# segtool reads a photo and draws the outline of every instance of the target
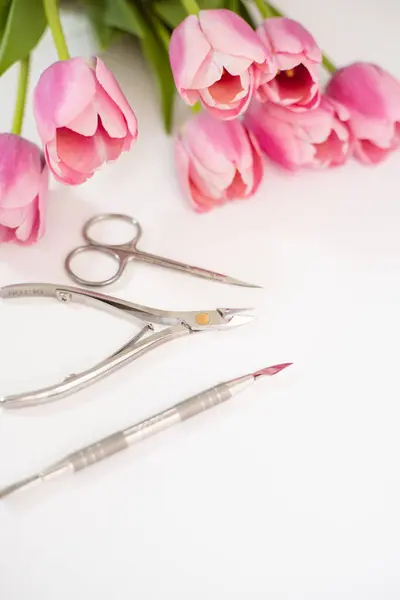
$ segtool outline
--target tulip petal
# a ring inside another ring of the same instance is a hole
[[[251,132],[247,132],[251,146],[252,152],[253,174],[253,186],[250,191],[249,195],[255,194],[259,187],[262,181],[264,174],[264,164],[260,148],[258,143],[255,137]]]
[[[74,119],[68,123],[68,129],[69,129],[77,133],[88,137],[94,135],[97,129],[98,125],[98,112],[96,108],[96,103],[93,101]]]
[[[232,160],[235,156],[228,133],[228,129],[223,121],[212,118],[205,112],[199,114],[193,119],[188,122],[185,129],[185,144],[189,149],[190,155],[195,158],[206,168],[211,172],[218,173],[223,173],[230,169]]]
[[[262,44],[254,30],[240,16],[233,12],[225,9],[200,10],[199,17],[200,26],[209,43],[215,51],[220,52],[226,55],[245,57],[253,62],[262,63],[266,60],[266,53]]]
[[[207,55],[203,62],[200,66],[196,73],[193,74],[191,85],[193,89],[207,88],[213,84],[221,78],[223,72],[223,68],[215,61],[213,52],[211,50]]]
[[[253,134],[256,138],[262,151],[273,161],[285,168],[289,170],[297,170],[302,166],[304,153],[302,147],[307,144],[298,140],[293,129],[290,124],[269,114],[267,109],[262,111],[260,107],[253,105],[250,111],[245,114],[245,125]]]
[[[135,140],[138,134],[138,125],[136,116],[124,95],[117,81],[109,69],[108,70],[103,61],[98,58],[96,60],[96,76],[99,83],[118,108],[119,108],[125,118],[128,129]],[[111,127],[110,122],[108,122],[108,127]]]
[[[188,182],[189,176],[189,158],[187,154],[183,144],[178,137],[174,142],[174,154],[175,160],[176,170],[180,184],[184,190],[186,194],[190,197],[190,187]]]
[[[213,60],[232,76],[239,76],[247,72],[253,63],[253,61],[246,57],[240,57],[226,54],[222,54],[218,52],[213,52]]]
[[[174,150],[176,167],[179,181],[182,188],[185,194],[190,200],[192,205],[197,212],[204,212],[210,210],[213,205],[213,201],[201,195],[194,185],[190,181],[189,169],[190,161],[182,142],[177,138],[174,144]]]
[[[26,207],[20,207],[22,208],[8,209],[0,209],[0,223],[4,226],[11,228],[16,228],[20,225],[24,218],[26,210]]]
[[[175,83],[178,91],[194,88],[193,79],[202,66],[205,62],[210,60],[211,46],[205,37],[200,27],[198,19],[195,15],[190,15],[183,20],[173,31],[171,36],[169,48],[169,54],[171,67]],[[204,87],[208,86],[207,82]]]
[[[328,95],[344,103],[351,111],[355,111],[368,117],[386,119],[387,114],[386,109],[386,102],[384,96],[380,93],[379,78],[376,70],[373,65],[365,64],[355,63],[337,71],[328,84],[327,91]]]
[[[120,155],[124,148],[127,141],[126,138],[111,137],[101,124],[96,135],[96,142],[102,149],[103,154],[106,162],[110,162],[114,161],[119,158]]]
[[[263,168],[260,150],[257,144],[246,131],[240,120],[226,122],[212,118],[208,113],[204,112],[197,115],[183,128],[175,142],[175,160],[181,185],[189,197],[197,212],[207,211],[214,207],[223,205],[228,201],[247,197],[253,193],[259,185],[263,174]]]
[[[249,71],[249,86],[246,94],[241,100],[232,101],[230,105],[224,104],[218,104],[212,96],[209,89],[200,90],[200,100],[203,106],[207,107],[207,112],[212,116],[218,119],[227,121],[235,119],[246,111],[251,100],[254,90],[254,73],[252,67]]]
[[[96,90],[96,96],[95,100],[96,110],[101,121],[102,125],[110,137],[115,138],[123,138],[128,134],[127,123],[122,112],[112,99],[108,95],[102,87],[98,83]]]
[[[268,37],[269,42],[274,53],[283,53],[295,55],[303,55],[315,62],[321,62],[322,58],[321,52],[312,35],[298,22],[285,17],[267,18],[257,30],[261,37]]]
[[[44,144],[54,137],[57,128],[67,126],[78,118],[81,113],[91,104],[95,96],[95,79],[91,67],[80,57],[62,61],[58,61],[46,69],[41,75],[34,92],[33,107],[39,134]]]
[[[42,161],[40,149],[36,145],[21,137],[13,134],[0,134],[0,208],[16,208],[28,206],[32,201],[36,194],[39,188],[42,169]]]
[[[41,210],[38,204],[45,203],[48,185],[48,170],[42,153],[37,146],[17,135],[11,134],[0,134],[0,242],[12,242],[23,245],[32,244],[38,240],[43,231],[41,220]]]
[[[335,106],[338,117],[345,122],[351,133],[351,142],[354,156],[365,164],[376,164],[384,160],[389,153],[398,148],[399,144],[400,114],[400,83],[387,72],[374,64],[362,62],[356,62],[337,71],[332,77],[327,87],[328,100]]]
[[[236,169],[235,175],[229,187],[227,188],[226,193],[227,198],[230,200],[246,197],[247,186],[242,177],[242,174]]]
[[[235,175],[235,165],[230,163],[227,169],[222,172],[215,172],[208,169],[197,159],[191,155],[190,160],[190,169],[189,167],[190,180],[196,187],[203,194],[217,202],[225,195],[225,191],[231,183]]]
[[[13,241],[14,235],[12,230],[0,224],[0,244],[3,243],[8,243]]]
[[[395,123],[388,120],[382,120],[375,118],[368,118],[358,113],[353,113],[349,122],[349,127],[353,135],[357,138],[371,140],[376,145],[382,148],[390,148],[395,134]]]
[[[92,177],[93,173],[80,173],[72,169],[60,161],[57,152],[56,142],[55,140],[46,145],[45,150],[46,161],[53,175],[57,181],[70,185],[79,185],[83,183],[87,180]]]
[[[36,198],[31,205],[25,209],[25,213],[22,222],[15,232],[17,240],[22,243],[28,242],[30,238],[35,225],[38,219],[38,199]]]
[[[315,166],[326,167],[343,164],[346,159],[346,144],[341,141],[335,131],[332,130],[326,141],[315,145],[316,152],[314,158],[314,162]]]
[[[49,176],[49,170],[46,164],[43,170],[42,175],[41,182],[39,190],[38,199],[38,220],[36,236],[37,239],[41,239],[44,235],[46,230],[46,222],[47,204],[48,198]]]
[[[213,200],[203,195],[195,188],[191,192],[191,196],[193,205],[196,212],[201,213],[208,212],[213,209],[215,204]]]
[[[354,157],[362,163],[368,165],[375,165],[383,162],[392,151],[391,147],[386,149],[380,148],[368,140],[357,140],[354,144]]]
[[[243,98],[247,93],[247,89],[242,84],[241,78],[238,76],[232,76],[226,70],[220,80],[216,82],[206,90],[217,106],[225,105],[228,109],[232,103]]]
[[[60,161],[75,171],[83,173],[92,172],[99,168],[104,161],[104,157],[99,146],[96,142],[96,136],[88,137],[82,136],[66,128],[60,128],[57,131],[56,145],[57,143],[57,153]]]
[[[112,160],[116,160],[120,155],[123,149],[125,142],[125,138],[111,138],[100,123],[97,131],[95,135],[89,138],[80,135],[65,128],[57,130],[57,154],[60,161],[74,171],[80,173],[92,172],[99,168],[103,163]]]

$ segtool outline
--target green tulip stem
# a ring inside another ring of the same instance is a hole
[[[68,60],[70,57],[66,41],[62,27],[60,17],[58,6],[58,0],[43,0],[43,4],[48,24],[51,31],[52,35],[59,59],[62,60]]]
[[[170,35],[166,27],[159,21],[157,17],[151,17],[151,20],[156,33],[158,34],[158,36],[166,51],[168,53],[169,49],[170,39]]]
[[[325,68],[329,73],[333,74],[337,69],[336,67],[328,57],[324,54],[323,53],[322,62],[322,63]]]
[[[30,62],[30,55],[20,61],[19,66],[19,71],[17,95],[12,127],[12,133],[19,135],[21,134],[25,110],[26,98],[29,78]]]
[[[196,1],[197,0],[181,0],[181,3],[188,15],[195,14],[193,15],[198,15],[200,11],[200,8]]]
[[[254,2],[263,19],[267,19],[273,17],[274,15],[268,3],[263,0],[254,0]]]

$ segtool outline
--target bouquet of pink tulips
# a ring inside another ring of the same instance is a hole
[[[83,0],[76,7],[88,12],[102,47],[106,48],[118,34],[136,36],[158,83],[163,119],[167,133],[171,133],[174,101],[177,96],[193,109],[193,115],[175,136],[175,160],[182,188],[196,211],[206,211],[232,200],[248,198],[259,189],[268,160],[287,170],[340,166],[352,156],[366,165],[379,163],[400,145],[400,83],[381,67],[363,61],[337,68],[321,51],[313,35],[298,22],[286,17],[264,0],[254,0],[254,4],[237,0]],[[137,119],[118,82],[99,57],[70,57],[60,20],[58,0],[0,0],[0,76],[15,63],[20,63],[20,74],[12,133],[0,133],[0,242],[34,243],[44,235],[49,173],[62,184],[78,185],[90,179],[103,164],[116,160],[134,144],[138,135]],[[35,84],[33,109],[42,149],[21,136],[29,69],[30,56],[48,26],[51,31],[60,60],[46,69]],[[323,68],[331,75],[328,83],[322,87],[321,76]]]

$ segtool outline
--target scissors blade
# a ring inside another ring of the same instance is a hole
[[[196,276],[228,284],[251,288],[263,288],[263,286],[246,282],[236,278],[220,273],[176,261],[159,256],[150,254],[136,249],[135,256],[141,260],[153,264],[163,267],[177,270]]]

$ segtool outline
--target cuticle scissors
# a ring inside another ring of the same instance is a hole
[[[142,322],[143,328],[112,354],[92,367],[80,373],[69,375],[60,383],[34,391],[7,396],[0,396],[0,406],[4,408],[21,408],[40,405],[57,400],[76,392],[92,384],[161,345],[186,335],[200,332],[228,329],[249,323],[255,318],[248,313],[253,309],[247,308],[221,308],[197,311],[169,311],[138,305],[122,299],[75,287],[45,283],[30,283],[6,286],[0,289],[0,298],[6,299],[27,298],[54,298],[63,303],[74,301],[87,304],[96,308],[110,310],[118,315]],[[162,331],[155,331],[154,324],[167,326]]]
[[[104,287],[113,283],[120,279],[130,261],[135,259],[150,264],[173,269],[199,277],[234,285],[255,288],[261,288],[262,286],[248,283],[226,275],[145,252],[138,249],[137,245],[144,233],[138,220],[128,215],[116,213],[107,213],[98,215],[88,220],[83,227],[82,234],[87,244],[77,247],[69,253],[65,260],[65,267],[68,274],[77,284],[92,287]],[[94,281],[82,278],[73,269],[72,262],[79,255],[88,252],[98,252],[106,255],[114,260],[117,265],[117,271],[111,276],[99,281]],[[132,226],[135,232],[127,243],[120,244],[110,244],[99,242],[90,232],[97,224],[106,221],[122,221]]]

